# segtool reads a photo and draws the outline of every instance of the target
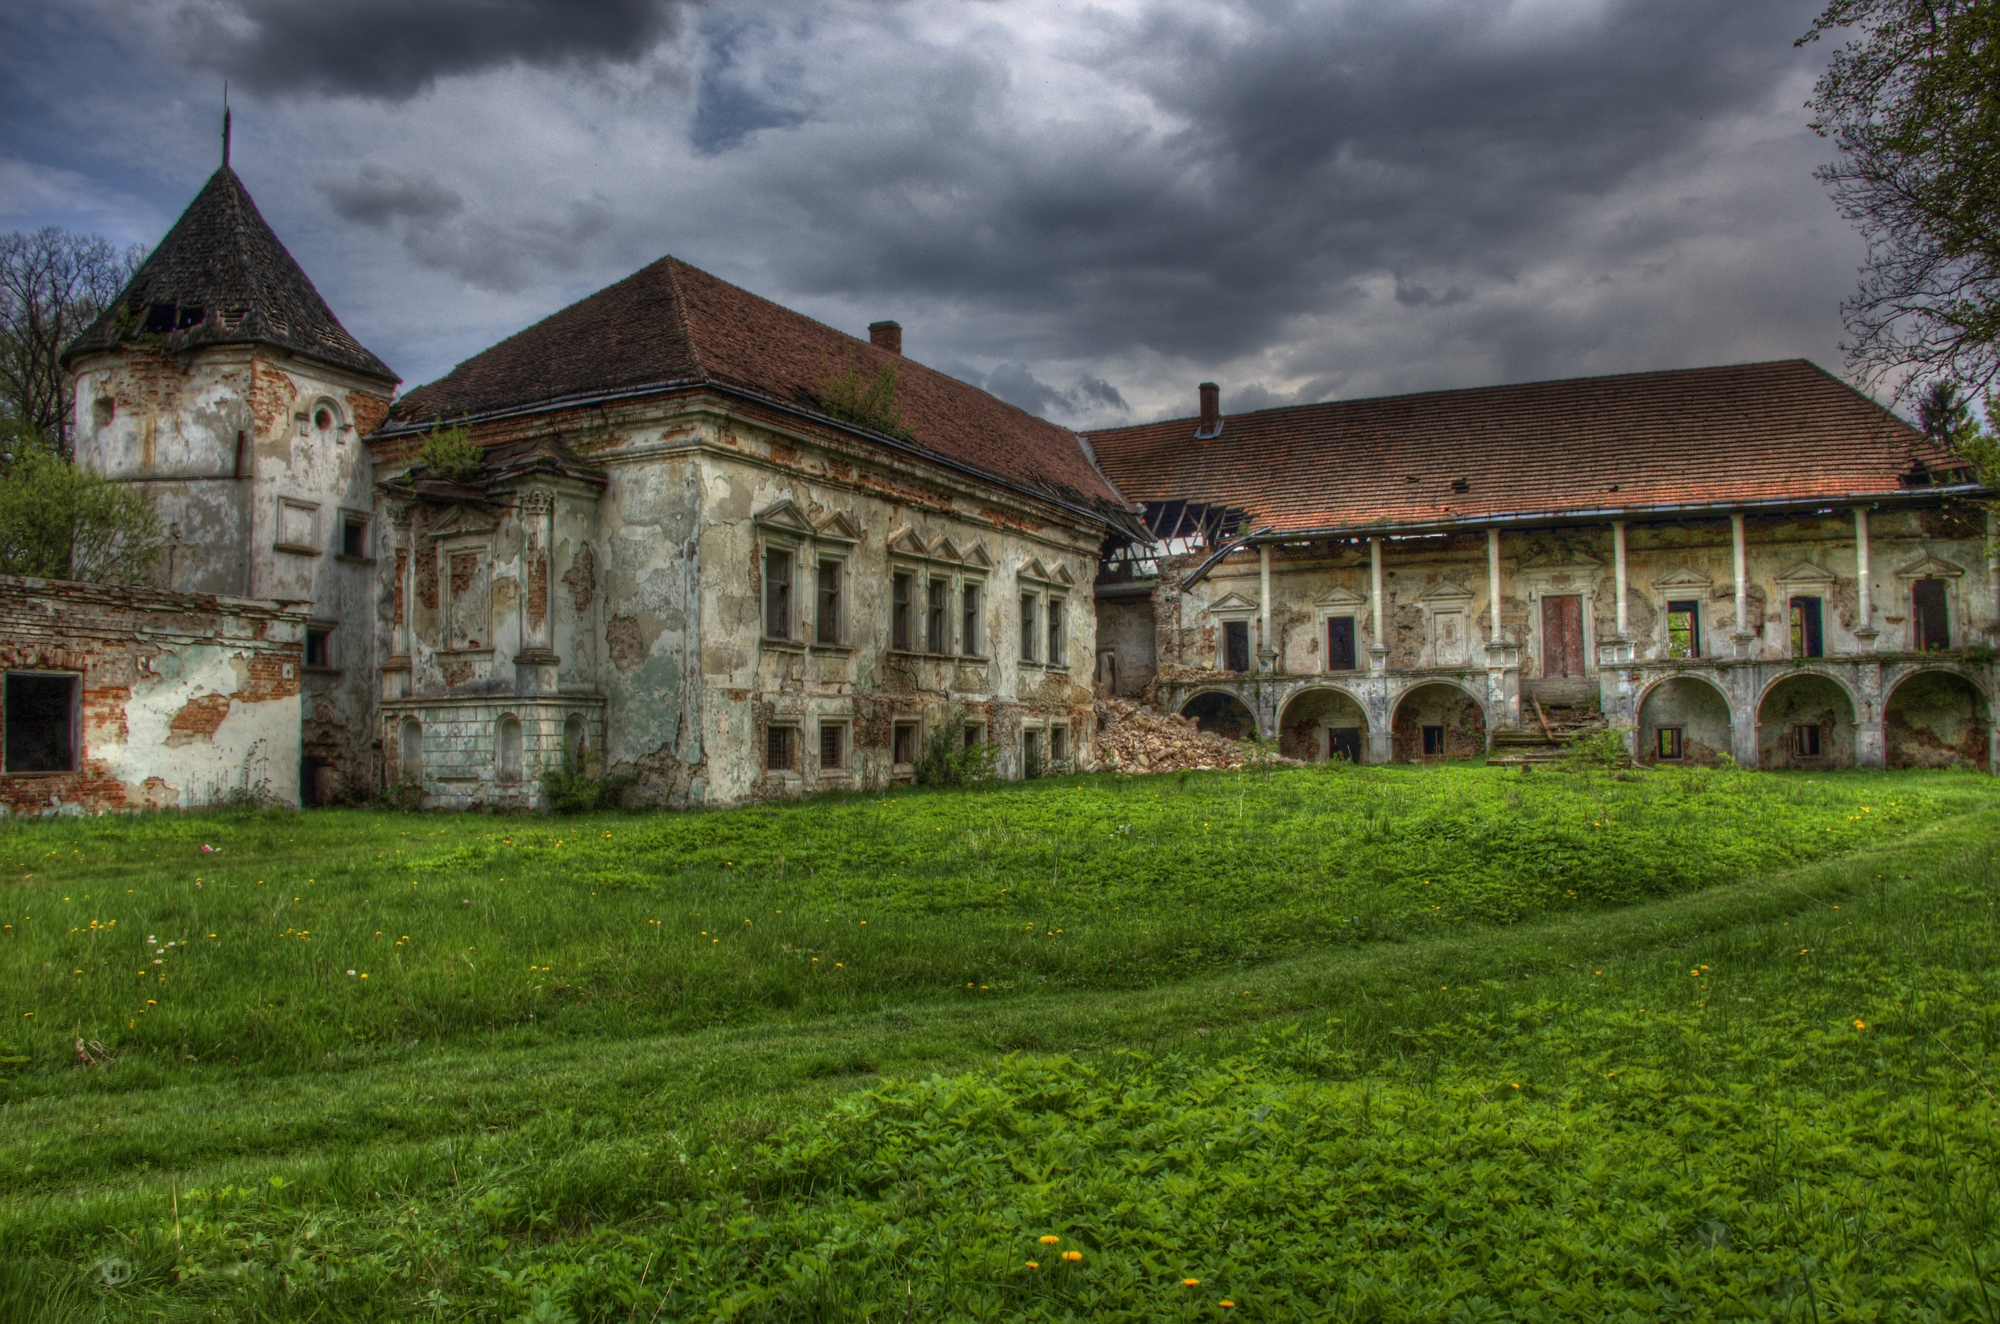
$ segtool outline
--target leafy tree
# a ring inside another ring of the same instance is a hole
[[[1985,426],[1971,407],[1967,393],[1955,382],[1945,379],[1930,381],[1917,400],[1918,424],[1926,435],[1973,465],[1981,482],[1991,487],[2000,487],[2000,438],[1992,431],[1991,422],[2000,407],[2000,395],[1989,393],[1985,401],[1987,420]]]
[[[827,361],[827,374],[819,381],[817,400],[821,408],[831,416],[875,431],[902,438],[910,436],[903,427],[895,363],[886,364],[871,378],[854,364],[850,351],[838,369]]]
[[[117,483],[88,468],[74,465],[32,436],[20,436],[5,453],[6,472],[0,478],[0,573],[97,582],[145,582],[165,547],[161,529],[143,491]]]
[[[1871,379],[1894,375],[1907,399],[1933,379],[1948,375],[1982,393],[2000,385],[2000,69],[2000,0],[1831,0],[1800,45],[1835,29],[1853,29],[1853,37],[1835,53],[1808,103],[1814,130],[1833,141],[1839,157],[1818,172],[1844,216],[1856,223],[1870,246],[1859,291],[1843,304],[1849,361]]]
[[[0,238],[0,411],[51,440],[57,453],[66,459],[73,453],[70,434],[73,400],[71,385],[59,361],[61,353],[116,298],[146,255],[137,245],[121,251],[103,236],[78,234],[49,225],[32,233],[14,232]]]

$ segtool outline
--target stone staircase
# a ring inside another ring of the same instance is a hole
[[[1529,719],[1520,727],[1500,728],[1493,731],[1489,766],[1527,766],[1551,763],[1561,758],[1572,741],[1607,728],[1607,723],[1595,699],[1570,703],[1544,703],[1538,698],[1523,696],[1524,718]]]

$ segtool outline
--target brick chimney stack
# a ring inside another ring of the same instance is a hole
[[[1212,382],[1204,382],[1199,385],[1200,414],[1195,437],[1199,440],[1210,440],[1219,435],[1222,425],[1219,409],[1219,386]]]
[[[870,341],[872,345],[898,356],[902,355],[902,328],[897,321],[881,321],[869,324]]]

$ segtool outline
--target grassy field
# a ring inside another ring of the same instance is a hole
[[[29,1319],[1596,1318],[2000,1319],[2000,1094],[2000,784],[1972,775],[1339,769],[1141,779],[1095,778],[697,814],[547,820],[345,813],[61,820],[0,827],[0,863],[17,871],[1,936],[0,1317]]]

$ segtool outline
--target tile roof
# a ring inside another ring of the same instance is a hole
[[[262,217],[238,176],[226,165],[217,170],[116,300],[64,353],[65,365],[81,353],[109,349],[121,342],[144,339],[174,352],[207,345],[268,344],[393,385],[398,376],[345,330],[292,256]]]
[[[1090,433],[1089,439],[1106,474],[1135,502],[1190,500],[1246,509],[1253,529],[1271,525],[1281,532],[1553,516],[1580,512],[1833,499],[1898,491],[1914,461],[1945,468],[1956,463],[1903,420],[1808,361],[1795,360],[1466,389],[1278,408],[1228,416],[1217,439],[1199,443],[1193,417]]]
[[[858,371],[872,377],[884,364],[895,364],[904,426],[918,449],[1013,484],[1105,510],[1123,511],[1126,505],[1094,467],[1076,435],[964,383],[729,284],[668,256],[461,363],[443,378],[408,392],[391,409],[387,431],[656,386],[665,389],[704,384],[730,388],[817,413],[817,384],[850,359]]]

